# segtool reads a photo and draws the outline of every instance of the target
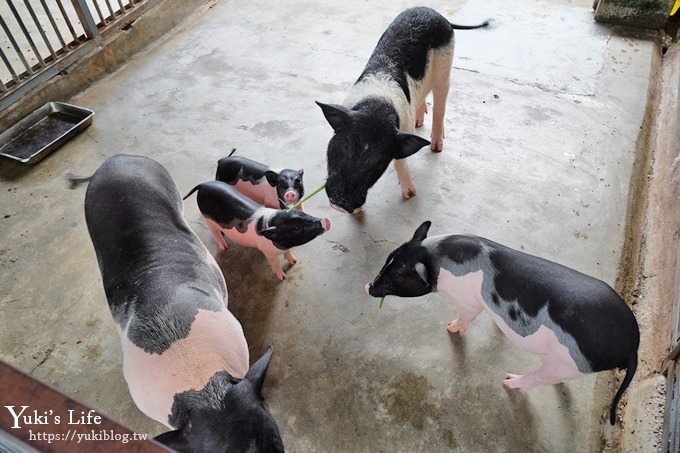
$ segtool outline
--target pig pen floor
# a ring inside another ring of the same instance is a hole
[[[277,281],[261,253],[235,246],[217,256],[229,287],[229,306],[243,325],[253,361],[271,344],[275,350],[263,391],[289,451],[498,451],[599,451],[600,426],[613,394],[611,373],[592,375],[562,385],[541,387],[521,395],[500,385],[505,372],[525,373],[539,366],[539,359],[512,346],[484,313],[463,336],[447,334],[446,324],[456,316],[452,302],[437,294],[408,300],[388,297],[382,309],[362,291],[364,283],[374,277],[390,251],[409,238],[421,221],[432,220],[431,234],[473,233],[565,264],[614,285],[623,242],[629,182],[656,49],[652,41],[624,37],[592,20],[592,0],[432,1],[428,4],[458,23],[475,23],[490,16],[496,20],[488,29],[456,32],[456,51],[447,108],[445,150],[439,155],[423,149],[408,160],[418,192],[415,198],[403,202],[391,167],[369,193],[364,215],[352,217],[331,210],[323,193],[305,204],[306,212],[331,218],[332,229],[311,243],[294,250],[300,262],[288,270],[286,282]],[[143,154],[164,164],[183,193],[214,175],[216,161],[232,151],[278,167],[304,168],[308,192],[325,181],[325,147],[332,132],[314,101],[340,103],[360,72],[386,24],[412,2],[351,0],[316,2],[238,0],[214,2],[113,74],[69,101],[97,112],[92,127],[32,169],[1,162],[0,358],[137,431],[158,434],[166,430],[136,410],[122,376],[120,344],[106,302],[82,210],[85,187],[69,190],[65,174],[90,175],[106,157],[119,153]],[[186,201],[186,219],[212,252],[217,251],[192,199]],[[431,116],[418,133],[428,138]]]

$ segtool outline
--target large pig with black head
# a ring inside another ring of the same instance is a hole
[[[560,383],[589,373],[618,368],[627,370],[623,381],[612,402],[610,413],[610,423],[615,424],[617,403],[636,372],[639,329],[635,316],[617,293],[606,283],[556,263],[512,249],[484,238],[466,235],[446,235],[427,237],[431,222],[424,222],[416,231],[412,239],[391,253],[375,280],[364,287],[374,298],[389,295],[416,297],[440,290],[455,301],[459,317],[448,324],[448,332],[464,332],[479,313],[486,311],[512,342],[526,350],[543,356],[543,363],[537,370],[523,375],[507,373],[503,382],[508,387],[527,391],[537,385]]]
[[[328,176],[325,188],[331,205],[342,212],[357,213],[364,204],[368,191],[377,181],[393,160],[403,197],[408,199],[417,193],[404,159],[429,144],[434,152],[443,150],[444,128],[444,116],[454,49],[454,29],[466,29],[487,26],[488,22],[472,26],[454,25],[434,10],[424,7],[415,7],[400,13],[383,33],[365,68],[342,105],[318,103],[335,133],[328,144],[327,153]],[[426,97],[431,90],[433,94],[432,142],[413,134],[416,127],[422,126],[427,108]]]
[[[121,338],[123,354],[123,372],[133,399],[143,413],[174,430],[156,437],[159,441],[180,452],[283,452],[283,443],[276,424],[264,403],[261,390],[271,356],[271,348],[249,368],[248,347],[240,324],[227,309],[227,289],[221,271],[212,257],[184,220],[181,197],[173,180],[163,167],[151,159],[139,156],[117,155],[106,160],[90,179],[85,200],[85,217],[96,254],[108,303]]]

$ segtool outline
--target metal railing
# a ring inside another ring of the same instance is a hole
[[[61,72],[101,42],[102,33],[112,25],[131,15],[137,8],[148,0],[0,0],[0,84],[0,110],[7,108],[35,87]]]

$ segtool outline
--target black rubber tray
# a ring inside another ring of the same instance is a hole
[[[86,128],[92,123],[94,112],[88,109],[60,102],[49,102],[27,116],[0,135],[0,156],[26,164],[35,164]]]

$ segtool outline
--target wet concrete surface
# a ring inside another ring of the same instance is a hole
[[[494,17],[492,28],[458,32],[447,111],[445,149],[440,155],[423,149],[408,161],[419,194],[404,202],[391,167],[370,192],[363,216],[348,216],[332,211],[323,193],[304,205],[307,212],[332,219],[331,231],[294,251],[300,262],[288,270],[286,282],[277,282],[263,256],[256,250],[233,247],[217,256],[229,289],[229,306],[243,325],[253,361],[270,343],[275,351],[263,391],[289,451],[600,451],[600,425],[613,393],[608,372],[560,385],[539,387],[526,394],[505,390],[500,382],[506,372],[525,373],[538,367],[539,359],[512,346],[484,313],[463,336],[447,334],[446,323],[456,317],[452,302],[437,294],[409,300],[388,297],[382,309],[363,292],[363,284],[374,277],[390,251],[407,239],[424,219],[434,222],[430,234],[471,233],[565,264],[614,285],[624,238],[628,190],[656,45],[651,41],[620,36],[592,20],[591,1],[521,1],[511,4],[497,0],[429,3],[458,24]],[[1,311],[0,358],[138,431],[159,434],[165,429],[136,410],[123,379],[119,340],[108,310],[82,210],[85,187],[69,190],[65,174],[91,174],[107,156],[123,152],[150,156],[166,166],[182,193],[213,177],[217,160],[232,151],[276,167],[304,168],[308,192],[325,180],[325,149],[332,132],[314,101],[340,103],[365,63],[385,26],[410,3],[404,1],[272,2],[235,0],[217,2],[129,61],[125,67],[70,100],[96,111],[94,124],[80,136],[32,169],[0,163],[3,241],[0,250]],[[218,251],[200,217],[193,198],[186,202],[186,219],[213,253]],[[429,137],[430,116],[418,133]]]

